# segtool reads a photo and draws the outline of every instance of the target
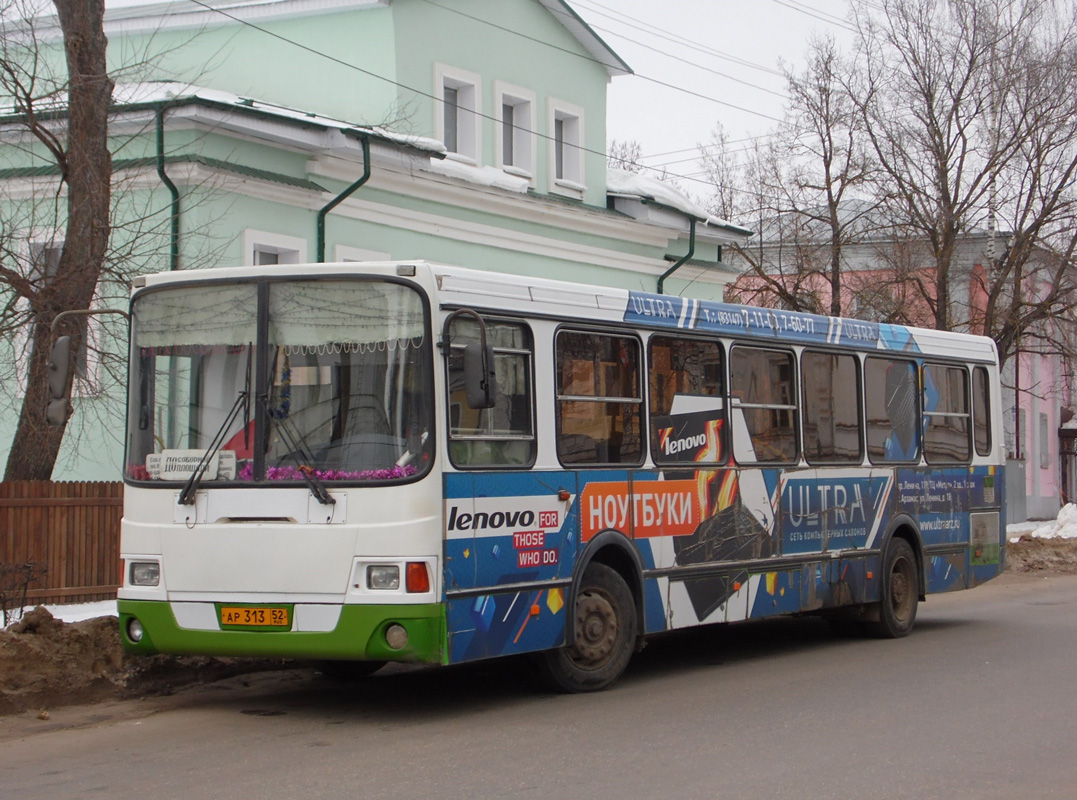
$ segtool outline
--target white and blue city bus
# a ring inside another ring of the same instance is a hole
[[[530,652],[556,685],[571,691],[600,689],[617,679],[644,636],[696,625],[811,612],[839,614],[884,637],[901,637],[912,629],[919,600],[931,593],[969,588],[1000,574],[1004,559],[1003,461],[998,360],[993,341],[980,337],[409,262],[328,264],[172,272],[138,278],[131,299],[130,370],[122,555],[126,567],[118,601],[124,646],[131,652],[294,657],[370,671],[391,660],[448,664]]]

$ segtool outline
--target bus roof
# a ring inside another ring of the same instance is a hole
[[[414,266],[418,279],[437,286],[437,304],[452,307],[470,307],[486,311],[594,322],[624,323],[639,327],[685,331],[788,344],[831,346],[859,350],[934,356],[986,363],[997,363],[997,350],[993,340],[982,336],[711,301],[436,264],[423,261],[351,262],[329,264],[274,265],[268,274],[275,278],[354,275],[358,273],[398,275],[400,266]],[[190,281],[250,279],[258,274],[256,267],[234,267],[160,273],[136,279],[135,288]]]

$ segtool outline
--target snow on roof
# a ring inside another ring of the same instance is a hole
[[[636,197],[671,208],[691,216],[712,226],[728,229],[749,231],[712,215],[669,183],[637,173],[610,167],[607,171],[607,190],[609,194],[627,197]]]
[[[435,173],[464,180],[470,183],[523,194],[527,192],[530,184],[528,179],[507,173],[500,169],[490,166],[476,166],[459,162],[451,159],[439,159],[431,158],[428,166],[424,165],[423,169]]]
[[[445,153],[445,145],[433,138],[398,133],[379,126],[364,126],[308,112],[233,94],[225,91],[195,86],[179,82],[145,82],[141,83],[116,85],[113,94],[113,102],[118,106],[123,106],[172,102],[178,103],[203,101],[217,106],[232,107],[239,111],[254,111],[283,120],[294,121],[342,130],[350,130],[367,133],[392,143],[439,155]]]

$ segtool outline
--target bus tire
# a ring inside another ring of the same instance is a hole
[[[382,661],[346,661],[324,660],[315,663],[315,667],[326,677],[334,680],[347,682],[361,679],[370,676],[383,667],[388,662]]]
[[[625,581],[615,570],[601,563],[591,563],[585,569],[575,601],[575,641],[557,649],[541,654],[540,665],[545,676],[554,689],[575,693],[601,690],[613,683],[624,671],[634,650],[637,633],[636,606],[631,592]]]
[[[865,623],[867,631],[878,638],[900,638],[909,634],[913,627],[917,611],[919,595],[919,576],[916,558],[912,547],[905,539],[893,537],[887,546],[884,556],[877,619]]]

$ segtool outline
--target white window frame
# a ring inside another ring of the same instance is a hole
[[[278,264],[298,264],[307,262],[307,239],[252,229],[245,229],[242,234],[243,266],[256,266],[256,253],[272,253],[278,255]]]
[[[499,81],[494,81],[495,116],[498,134],[495,138],[495,159],[497,167],[510,174],[527,178],[533,183],[537,156],[537,138],[535,134],[536,96],[533,91]],[[507,104],[513,108],[512,155],[512,163],[506,163],[504,148],[505,130],[504,108]]]
[[[584,109],[579,106],[553,98],[548,98],[548,127],[549,147],[548,168],[550,191],[582,200],[585,191],[584,152],[585,133],[584,124]],[[570,124],[570,128],[564,128],[563,163],[562,177],[557,177],[558,144],[557,129],[558,120]]]
[[[391,256],[388,252],[378,251],[345,245],[336,245],[334,249],[334,261],[341,262],[380,261],[387,261],[392,260]]]
[[[445,91],[446,87],[457,90],[457,135],[456,150],[447,152],[445,157],[471,164],[481,163],[482,143],[481,130],[482,112],[482,99],[481,80],[478,74],[439,63],[434,63],[434,126],[435,138],[446,143],[445,116]]]
[[[76,357],[76,370],[72,380],[70,397],[91,397],[100,394],[102,330],[99,317],[92,315],[83,316],[85,323],[85,335],[80,355],[85,354],[85,371],[80,373]],[[25,396],[29,379],[27,367],[30,361],[31,336],[29,326],[16,331],[12,341],[12,348],[15,355],[15,364],[17,397]],[[52,236],[35,235],[24,240],[23,251],[28,270],[36,248],[55,250],[61,255],[65,240],[58,234]],[[103,307],[97,285],[90,303],[90,308],[95,309]],[[27,308],[27,300],[20,299],[17,306],[21,311]]]

